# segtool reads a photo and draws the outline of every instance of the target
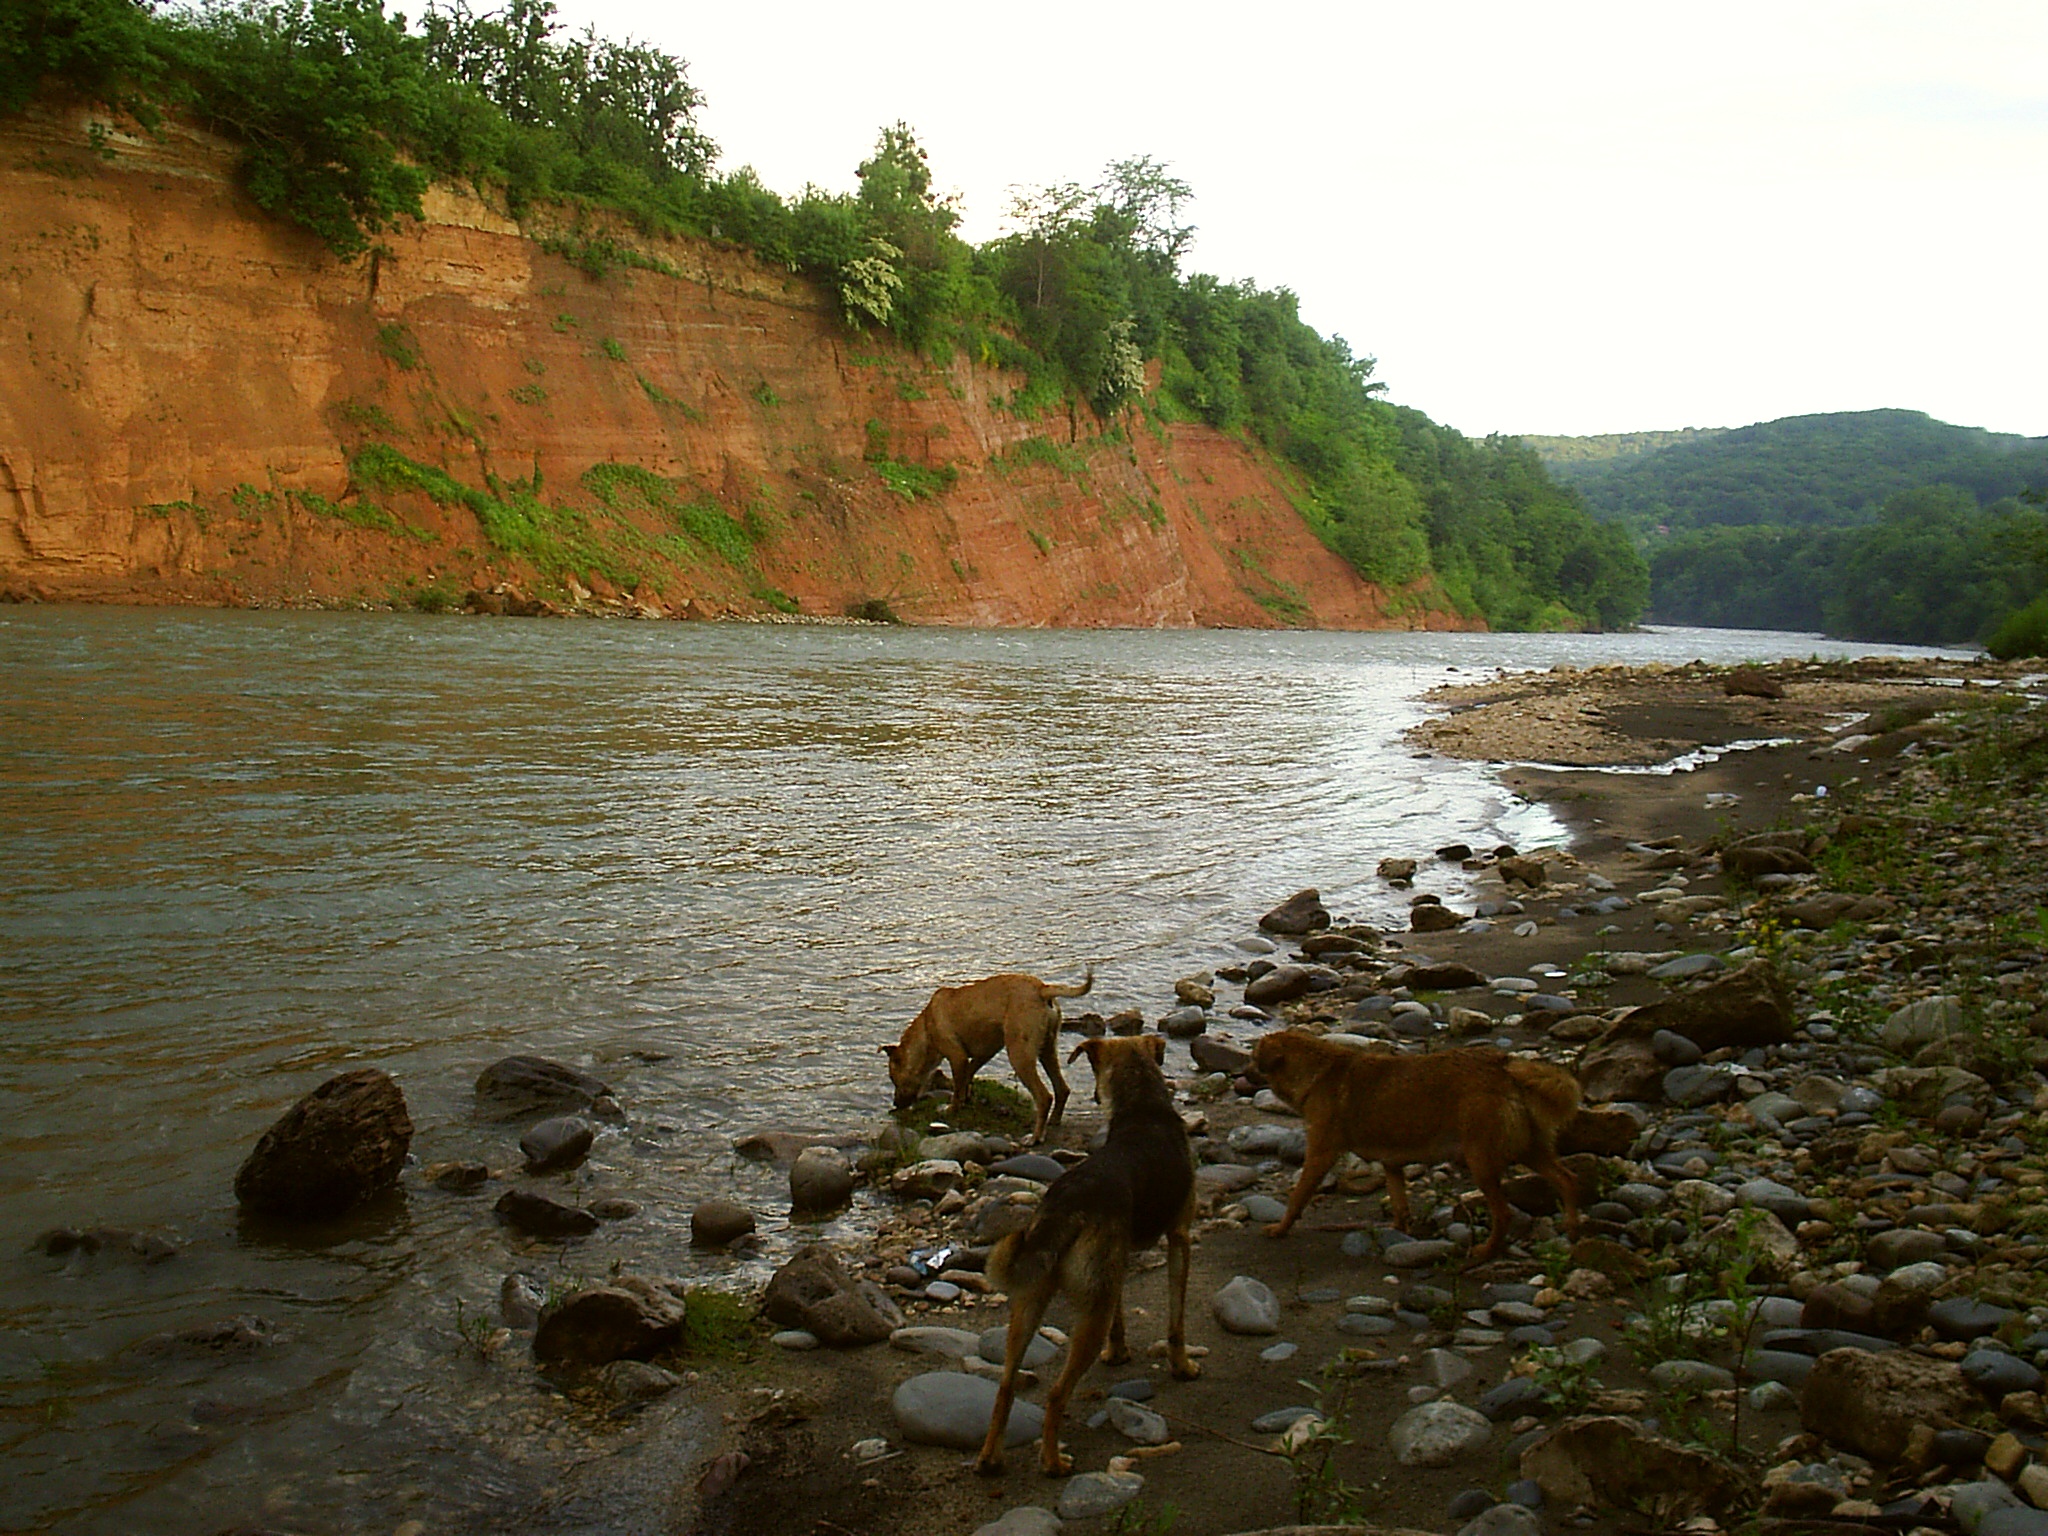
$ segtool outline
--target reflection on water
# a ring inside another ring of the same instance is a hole
[[[717,1280],[729,1265],[687,1253],[688,1208],[725,1191],[772,1212],[785,1192],[773,1172],[733,1164],[730,1137],[764,1123],[864,1125],[887,1105],[877,1053],[935,985],[1012,967],[1064,979],[1098,967],[1095,1007],[1160,1009],[1174,976],[1217,962],[1259,911],[1305,884],[1351,916],[1394,919],[1397,903],[1369,876],[1378,858],[1455,840],[1541,842],[1557,828],[1473,767],[1415,758],[1398,739],[1450,668],[1798,654],[1829,648],[1805,638],[1668,632],[1621,637],[957,632],[779,627],[487,623],[413,617],[28,609],[0,615],[0,1176],[0,1231],[100,1224],[168,1232],[187,1245],[170,1263],[0,1254],[0,1442],[7,1450],[0,1528],[179,1532],[286,1518],[331,1528],[498,1508],[544,1482],[549,1417],[532,1378],[465,1357],[456,1319],[490,1313],[504,1272],[599,1274],[614,1260]],[[292,1100],[343,1066],[373,1062],[398,1076],[413,1110],[418,1158],[516,1163],[515,1130],[474,1121],[468,1089],[480,1067],[511,1050],[554,1055],[614,1081],[631,1115],[564,1184],[579,1198],[621,1193],[646,1209],[568,1250],[525,1250],[490,1224],[487,1201],[414,1188],[401,1209],[310,1246],[239,1228],[231,1177],[256,1135]],[[154,1353],[151,1335],[246,1312],[290,1337],[227,1359]]]

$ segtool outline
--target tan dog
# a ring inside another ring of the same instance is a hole
[[[1284,1237],[1313,1198],[1340,1155],[1347,1150],[1383,1164],[1393,1224],[1407,1232],[1411,1220],[1402,1170],[1405,1164],[1462,1160],[1478,1184],[1492,1216],[1489,1237],[1469,1262],[1475,1266],[1495,1258],[1505,1240],[1511,1215],[1500,1182],[1508,1165],[1524,1162],[1556,1188],[1564,1207],[1568,1231],[1576,1238],[1579,1222],[1577,1186],[1556,1155],[1556,1135],[1575,1113],[1581,1095],[1578,1083],[1563,1067],[1510,1056],[1494,1046],[1465,1047],[1416,1056],[1372,1051],[1292,1030],[1267,1034],[1254,1046],[1252,1068],[1305,1118],[1307,1133],[1306,1158],[1283,1219],[1266,1227],[1268,1237]]]
[[[1073,1465],[1059,1447],[1059,1430],[1070,1394],[1097,1357],[1112,1365],[1129,1359],[1121,1294],[1130,1256],[1164,1236],[1167,1242],[1169,1298],[1168,1361],[1176,1379],[1192,1379],[1200,1370],[1185,1349],[1185,1303],[1195,1199],[1194,1159],[1183,1122],[1160,1070],[1166,1040],[1154,1035],[1122,1039],[1089,1038],[1072,1055],[1087,1054],[1094,1069],[1097,1099],[1107,1108],[1108,1128],[1104,1147],[1050,1184],[1028,1228],[1001,1240],[987,1257],[986,1277],[1011,1295],[1004,1365],[988,1431],[975,1466],[984,1475],[1000,1472],[1018,1368],[1052,1298],[1063,1293],[1076,1312],[1064,1366],[1046,1398],[1040,1460],[1046,1475],[1066,1475]]]
[[[1036,1112],[1032,1143],[1042,1140],[1047,1126],[1060,1120],[1070,1093],[1060,1068],[1057,1049],[1061,1018],[1057,999],[1084,996],[1092,989],[1092,968],[1081,985],[1051,985],[1027,974],[1007,973],[961,986],[938,988],[895,1045],[879,1047],[888,1058],[897,1109],[910,1108],[926,1090],[942,1061],[949,1068],[952,1080],[951,1111],[956,1115],[965,1108],[974,1072],[1003,1049],[1034,1103]],[[1049,1090],[1037,1072],[1041,1064],[1055,1085]]]

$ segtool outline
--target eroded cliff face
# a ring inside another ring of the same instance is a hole
[[[392,231],[377,258],[344,267],[307,236],[255,210],[232,185],[232,147],[171,125],[154,139],[116,137],[111,162],[85,150],[83,112],[53,105],[0,125],[0,593],[53,600],[226,603],[437,603],[506,579],[543,592],[635,590],[647,611],[713,615],[781,610],[824,615],[879,601],[909,621],[997,626],[1408,626],[1451,621],[1367,584],[1313,537],[1264,458],[1210,429],[1130,418],[1107,429],[1085,411],[1025,419],[1005,407],[1022,380],[962,357],[941,369],[843,325],[823,295],[802,280],[701,241],[634,242],[646,266],[616,266],[596,277],[469,195],[437,188],[425,224]]]

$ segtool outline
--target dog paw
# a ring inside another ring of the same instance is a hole
[[[990,1456],[985,1454],[977,1458],[973,1469],[979,1476],[990,1477],[1002,1475],[1004,1471],[1004,1460],[1000,1454]]]
[[[1269,1238],[1277,1239],[1285,1236],[1288,1229],[1287,1222],[1281,1221],[1268,1224],[1263,1229],[1265,1235]]]
[[[1061,1451],[1042,1459],[1042,1472],[1049,1477],[1066,1477],[1072,1474],[1074,1466],[1073,1457]]]
[[[1170,1373],[1176,1380],[1187,1381],[1197,1379],[1202,1373],[1200,1362],[1184,1357],[1170,1363]]]
[[[1113,1366],[1125,1364],[1134,1358],[1134,1353],[1128,1345],[1112,1345],[1105,1348],[1099,1357],[1102,1364]]]

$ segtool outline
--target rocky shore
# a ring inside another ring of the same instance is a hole
[[[1246,922],[1235,965],[1185,977],[1147,1013],[1069,1014],[1070,1032],[1162,1030],[1201,1171],[1189,1328],[1204,1375],[1182,1384],[1164,1370],[1164,1255],[1142,1257],[1125,1293],[1136,1361],[1089,1373],[1068,1424],[1078,1476],[1047,1481],[1019,1454],[1003,1479],[975,1479],[968,1462],[987,1420],[1006,1307],[981,1274],[986,1254],[1100,1130],[1081,1066],[1066,1121],[1044,1147],[1024,1148],[1021,1097],[984,1084],[963,1123],[934,1122],[943,1100],[848,1135],[762,1134],[735,1151],[788,1166],[794,1224],[881,1197],[868,1241],[801,1248],[757,1298],[694,1290],[647,1268],[552,1292],[507,1275],[498,1316],[464,1328],[465,1347],[498,1371],[546,1382],[556,1438],[577,1445],[549,1495],[504,1529],[955,1536],[1097,1530],[1207,1536],[1305,1526],[1519,1536],[1548,1531],[1924,1529],[1978,1536],[2048,1536],[2048,788],[2048,712],[2033,678],[1987,666],[1821,663],[1728,673],[1700,667],[1528,674],[1461,686],[1421,743],[1506,764],[1504,779],[1573,827],[1569,847],[1357,850],[1362,867],[1411,899],[1409,928],[1377,932],[1303,892]],[[1403,1051],[1489,1041],[1572,1068],[1587,1100],[1563,1147],[1587,1202],[1584,1232],[1568,1242],[1541,1178],[1511,1179],[1516,1222],[1506,1257],[1478,1272],[1461,1268],[1487,1217],[1461,1169],[1417,1171],[1411,1232],[1389,1228],[1378,1169],[1349,1159],[1288,1239],[1265,1238],[1302,1161],[1302,1124],[1248,1070],[1251,1043],[1285,1025]],[[236,1186],[253,1221],[315,1220],[409,1182],[480,1191],[494,1176],[481,1165],[401,1166],[411,1126],[396,1086],[366,1070],[317,1089],[264,1138]],[[530,1170],[575,1166],[597,1121],[630,1115],[602,1082],[537,1058],[508,1058],[477,1081],[479,1109],[519,1124]],[[493,1208],[524,1244],[569,1244],[631,1202],[572,1208],[514,1187]],[[695,1243],[745,1247],[763,1217],[725,1200],[694,1212]],[[134,1234],[55,1232],[46,1250],[123,1245]],[[1049,1381],[1066,1338],[1048,1327],[1026,1365]],[[328,1172],[315,1211],[281,1203],[309,1181],[295,1166]],[[1612,773],[1689,754],[1692,772]],[[1029,1439],[1037,1410],[1022,1402],[1010,1432]]]

